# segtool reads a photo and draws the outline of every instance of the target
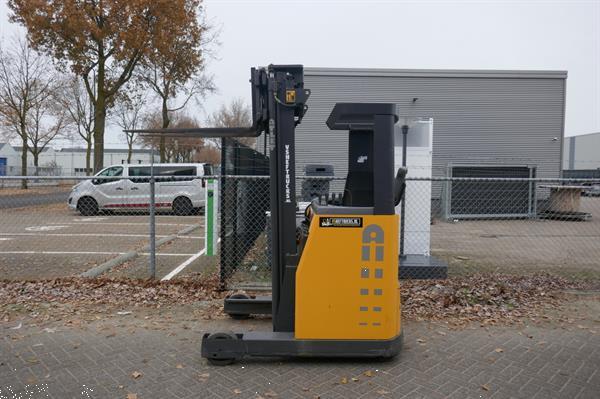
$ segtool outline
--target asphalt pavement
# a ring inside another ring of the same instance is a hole
[[[71,189],[66,189],[49,193],[40,193],[24,194],[0,196],[0,209],[20,208],[25,207],[53,204],[62,202],[66,203]]]

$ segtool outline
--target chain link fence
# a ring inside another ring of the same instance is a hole
[[[441,278],[446,276],[493,272],[516,274],[550,272],[576,278],[600,280],[600,201],[599,180],[590,179],[494,178],[442,178],[408,178],[405,196],[405,205],[403,255],[399,272],[402,278]],[[227,253],[222,245],[220,270],[224,284],[230,289],[253,289],[268,288],[270,283],[270,244],[268,176],[230,176],[224,179],[236,188],[234,195],[223,195],[221,209],[237,209],[236,213],[230,215],[233,224],[224,221],[221,242],[230,242]],[[298,203],[298,221],[303,218],[304,209],[312,198],[317,198],[319,202],[338,205],[343,203],[344,178],[300,177],[296,183]]]
[[[128,278],[192,278],[218,273],[225,288],[270,288],[271,265],[269,176],[220,176],[214,178],[157,174],[154,179],[154,198],[151,194],[151,176],[137,176],[125,179],[118,175],[89,177],[28,177],[28,190],[13,186],[23,177],[0,177],[0,274],[6,279],[43,279],[86,274]],[[451,276],[483,272],[522,273],[550,272],[576,278],[600,280],[600,179],[557,179],[455,178],[408,178],[405,198],[403,257],[400,273],[402,277],[439,278],[441,270]],[[305,176],[297,179],[298,220],[311,199],[316,198],[322,203],[343,204],[344,179]],[[218,181],[218,206],[215,210],[215,228],[211,231],[216,243],[213,257],[206,253],[207,222],[205,215],[206,188],[209,180]]]
[[[153,177],[140,166],[138,175],[124,178],[121,166],[107,168],[103,176],[85,177],[78,176],[60,177],[0,177],[0,275],[7,279],[44,279],[72,276],[103,276],[119,278],[186,278],[218,272],[218,261],[215,256],[207,256],[205,208],[207,187],[218,178],[173,174],[157,166]],[[24,189],[12,183],[26,180],[28,188]],[[218,234],[218,225],[209,233]]]

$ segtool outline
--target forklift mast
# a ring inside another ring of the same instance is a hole
[[[181,128],[126,130],[132,132],[166,137],[189,138],[220,137],[224,138],[247,137],[256,137],[263,133],[269,135],[271,223],[272,239],[272,310],[274,331],[290,332],[294,330],[294,302],[295,288],[294,279],[299,257],[295,238],[296,220],[295,155],[295,128],[301,121],[307,110],[306,102],[311,92],[304,88],[303,65],[269,65],[268,67],[252,68],[251,73],[252,116],[253,122],[251,127],[215,128]]]
[[[270,193],[271,197],[272,249],[272,300],[273,332],[294,332],[295,275],[299,259],[296,237],[295,137],[295,127],[299,124],[307,109],[306,102],[310,94],[310,90],[304,89],[303,74],[303,66],[298,66],[273,66],[269,68],[270,78],[269,83],[270,115],[274,129],[270,129],[270,172],[271,178]]]

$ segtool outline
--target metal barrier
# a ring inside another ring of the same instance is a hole
[[[585,278],[600,278],[600,196],[594,196],[593,189],[600,181],[588,179],[498,178],[408,178],[405,197],[406,205],[404,247],[405,253],[400,268],[400,275],[410,278],[439,278],[441,268],[447,268],[449,275],[457,275],[484,272],[528,273],[551,272]],[[243,188],[235,192],[238,197],[248,196],[243,206],[248,216],[240,222],[244,227],[237,230],[228,229],[235,239],[237,251],[234,262],[222,262],[220,266],[225,286],[232,289],[268,289],[270,282],[270,255],[268,214],[264,214],[269,200],[266,185],[262,196],[256,191],[247,195]],[[333,178],[330,192],[320,197],[321,202],[340,204],[343,194],[344,178]],[[230,176],[226,178],[239,188],[258,177]],[[232,206],[225,195],[221,205],[224,209]],[[302,218],[304,202],[299,202],[298,218]],[[301,187],[305,177],[300,177],[295,187]],[[249,241],[242,243],[238,242],[245,234]],[[266,184],[267,176],[261,178]],[[410,268],[412,273],[405,273]]]
[[[84,274],[132,278],[193,278],[219,273],[224,288],[270,288],[269,176],[224,176],[213,177],[218,183],[219,210],[215,213],[214,228],[207,229],[203,207],[208,177],[197,179],[187,176],[147,176],[124,179],[119,176],[90,177],[0,176],[0,274],[6,279],[41,279]],[[448,265],[448,275],[458,275],[484,272],[525,273],[549,272],[582,278],[600,279],[600,189],[600,179],[507,179],[442,177],[407,179],[404,248],[405,260],[400,267],[401,272],[412,263],[421,262],[425,265]],[[344,178],[332,178],[328,193],[321,193],[320,202],[340,204],[343,194]],[[217,235],[215,256],[206,256],[206,229]],[[186,187],[196,190],[187,202],[173,193],[186,191]],[[10,184],[27,178],[29,189],[23,190]],[[299,202],[298,218],[302,218],[305,202]],[[421,277],[436,277],[428,274],[431,269],[423,268]],[[302,188],[302,176],[295,187]]]
[[[210,176],[201,177],[163,174],[124,178],[120,176],[0,177],[0,272],[7,279],[39,279],[81,275],[89,277],[102,276],[133,278],[155,278],[160,279],[185,278],[217,272],[218,262],[214,257],[205,257],[208,232],[218,232],[218,214],[215,214],[216,229],[205,230],[206,185],[209,180],[219,178]],[[22,189],[9,183],[27,180],[28,189]]]

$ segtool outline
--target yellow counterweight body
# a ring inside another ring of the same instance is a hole
[[[296,275],[295,339],[380,340],[392,339],[400,334],[400,297],[398,277],[398,215],[315,215],[310,225],[308,238],[300,260]]]

